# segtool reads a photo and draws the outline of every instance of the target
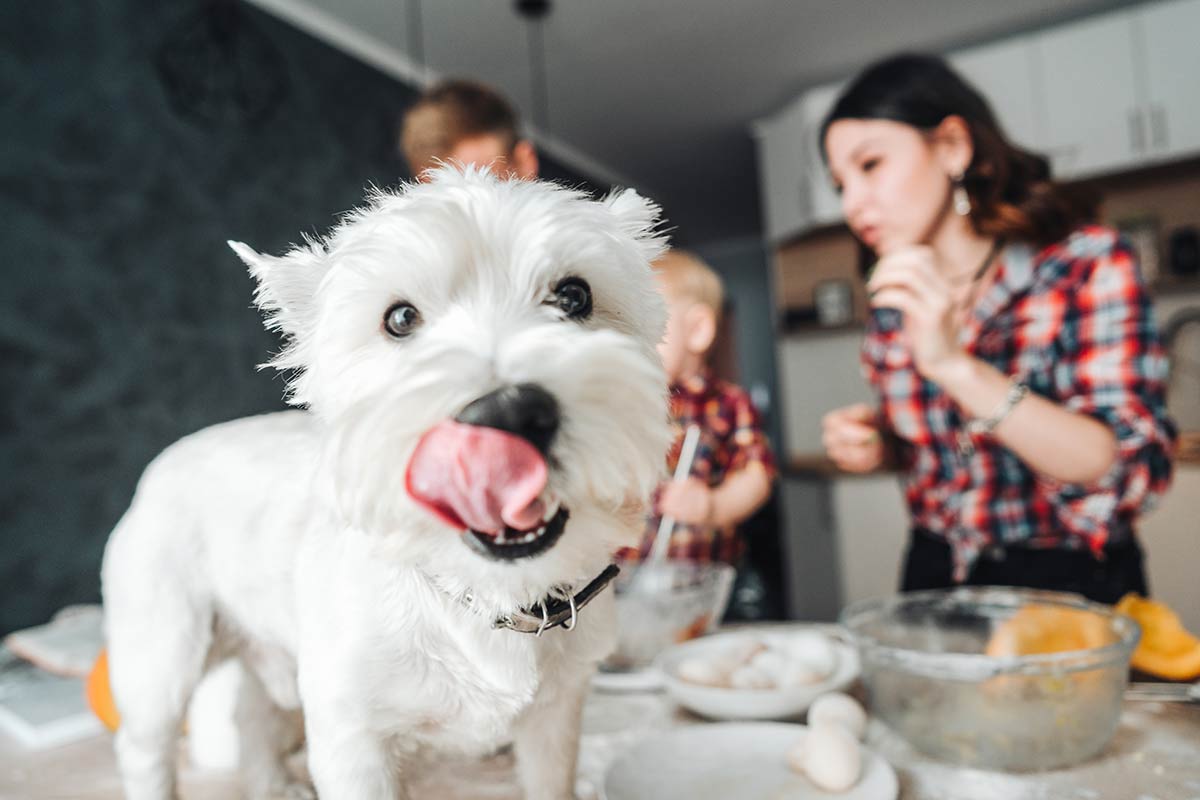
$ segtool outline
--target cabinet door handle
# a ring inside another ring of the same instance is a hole
[[[1145,148],[1145,139],[1142,115],[1141,109],[1135,108],[1129,110],[1127,114],[1131,149],[1136,153],[1142,153]]]
[[[1153,145],[1156,149],[1166,149],[1168,146],[1168,133],[1165,107],[1161,104],[1153,104],[1151,107],[1151,129]]]

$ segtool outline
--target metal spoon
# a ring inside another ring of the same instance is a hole
[[[1155,702],[1195,702],[1200,703],[1200,682],[1192,683],[1172,683],[1134,682],[1129,684],[1124,694],[1125,700]]]

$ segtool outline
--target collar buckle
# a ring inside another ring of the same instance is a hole
[[[618,565],[610,564],[601,573],[578,592],[573,594],[567,589],[562,589],[560,597],[551,596],[539,600],[534,610],[522,609],[500,617],[493,622],[493,628],[502,628],[524,633],[529,633],[539,637],[546,631],[556,627],[561,627],[568,631],[574,630],[577,624],[579,611],[608,585],[620,571]]]

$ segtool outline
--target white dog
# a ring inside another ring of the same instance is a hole
[[[233,655],[244,663],[241,761],[251,795],[295,792],[282,767],[288,721],[302,708],[310,771],[322,800],[404,797],[406,780],[427,750],[484,753],[513,740],[521,781],[530,799],[561,800],[572,795],[581,706],[591,672],[616,642],[610,555],[639,536],[645,499],[660,476],[669,439],[665,380],[656,351],[666,316],[648,264],[661,250],[656,207],[628,189],[601,202],[548,183],[498,180],[486,171],[441,168],[430,183],[376,194],[322,242],[311,241],[277,258],[231,243],[259,283],[256,301],[289,342],[271,364],[291,373],[291,400],[308,408],[219,424],[173,444],[149,466],[104,555],[103,584],[112,687],[122,720],[115,744],[128,799],[172,798],[177,734],[190,693],[208,667]]]

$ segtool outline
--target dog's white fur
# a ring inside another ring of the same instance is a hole
[[[429,183],[373,194],[367,206],[349,215],[325,241],[309,241],[280,258],[232,244],[259,283],[256,301],[289,344],[272,365],[291,372],[291,401],[308,408],[219,424],[176,442],[148,467],[106,550],[102,574],[112,687],[122,719],[115,746],[129,800],[173,797],[175,742],[189,695],[207,668],[234,655],[248,668],[242,684],[243,766],[251,795],[293,792],[280,763],[301,708],[311,773],[322,800],[404,797],[406,780],[427,750],[483,753],[512,738],[528,798],[559,800],[572,796],[580,711],[590,673],[616,641],[611,587],[581,612],[576,630],[553,629],[540,637],[491,627],[495,617],[534,604],[561,584],[579,588],[606,567],[615,548],[637,542],[642,503],[660,475],[669,438],[663,373],[655,350],[666,316],[648,264],[661,250],[656,207],[628,189],[599,202],[549,183],[499,180],[484,170],[445,168]],[[571,511],[566,532],[548,552],[516,562],[488,561],[413,501],[404,490],[404,469],[421,434],[499,385],[536,382],[556,397],[564,418],[549,455],[551,489]],[[566,319],[551,299],[559,279],[583,277],[594,292],[594,314],[584,322]],[[384,312],[399,299],[416,305],[423,321],[412,337],[397,341],[382,330]],[[475,598],[470,608],[456,598],[467,591]]]

